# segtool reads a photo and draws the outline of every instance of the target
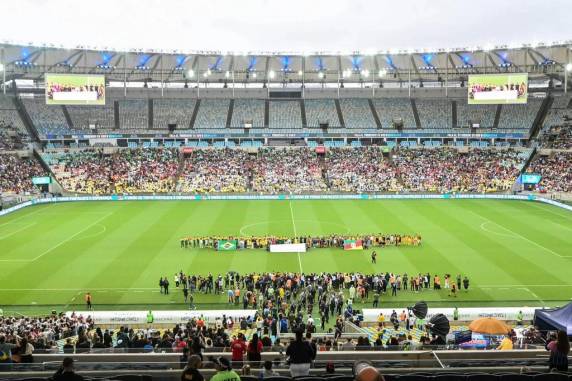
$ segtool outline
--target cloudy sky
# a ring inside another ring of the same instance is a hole
[[[572,0],[286,0],[16,0],[3,2],[0,26],[0,41],[9,40],[24,43],[51,43],[68,46],[85,45],[122,49],[129,48],[233,51],[237,52],[268,51],[294,51],[298,52],[372,50],[425,48],[438,48],[561,41],[572,39],[572,29],[569,17],[572,12]]]

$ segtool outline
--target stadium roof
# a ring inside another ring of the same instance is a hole
[[[362,53],[404,49],[468,49],[497,45],[520,46],[524,43],[552,45],[554,41],[570,39],[568,15],[572,12],[572,3],[568,0],[551,0],[547,2],[532,0],[481,0],[470,2],[455,0],[411,0],[389,1],[355,0],[290,0],[286,2],[267,0],[102,0],[89,2],[73,0],[19,0],[2,4],[4,17],[0,26],[0,37],[14,43],[41,46],[45,43],[68,48],[83,46],[98,47],[94,50],[112,50],[177,51],[190,54],[200,51],[233,52],[286,52],[302,54],[324,53],[345,55],[358,51]]]

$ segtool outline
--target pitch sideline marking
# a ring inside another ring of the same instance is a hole
[[[38,206],[38,209],[32,212],[16,218],[8,222],[1,224],[0,225],[1,226],[13,223],[15,221],[17,221],[21,219],[35,214],[46,209],[47,208],[39,208]]]
[[[491,223],[496,225],[513,234],[515,238],[520,238],[540,248],[541,248],[550,253],[561,258],[565,258],[572,257],[572,256],[564,256],[538,243],[534,241],[529,239],[518,233],[517,233],[510,229],[505,227],[504,226],[489,219],[479,214],[475,213],[477,215]]]
[[[105,233],[107,229],[105,224],[97,224],[97,225],[93,225],[96,226],[103,227],[103,230],[100,229],[100,231],[94,234],[91,234],[84,237],[80,237],[74,241],[78,241],[86,239],[95,237]]]
[[[3,236],[0,236],[0,240],[2,240],[11,236],[34,225],[36,224],[36,222],[32,222],[32,223],[26,225],[10,233]],[[20,224],[15,224],[18,225]]]
[[[294,234],[295,237],[297,237],[297,231],[295,223],[292,205],[292,203],[290,199],[289,202],[290,212],[291,216]],[[300,252],[297,252],[298,261],[300,270],[300,273],[303,273],[302,265],[301,261]]]

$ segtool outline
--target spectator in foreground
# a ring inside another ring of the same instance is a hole
[[[354,375],[356,381],[385,381],[384,377],[378,371],[370,362],[366,361],[358,361],[354,367]]]
[[[199,370],[202,366],[202,362],[200,356],[196,355],[191,355],[184,369],[181,377],[181,381],[203,381],[204,379],[203,375],[201,374]]]
[[[550,370],[555,370],[564,372],[568,372],[568,355],[570,351],[570,343],[568,338],[566,332],[562,331],[558,331],[557,339],[548,343],[547,348],[550,352],[549,367]]]
[[[272,361],[267,360],[263,362],[263,367],[260,371],[259,378],[261,380],[265,378],[277,376],[281,375],[280,374],[272,369],[273,364]]]
[[[229,360],[223,357],[216,358],[218,359],[213,359],[217,372],[210,380],[213,381],[240,381],[241,379],[239,375],[233,370],[231,364]]]
[[[309,342],[303,339],[303,333],[301,330],[297,330],[295,334],[295,340],[291,342],[286,351],[286,354],[289,359],[291,376],[293,377],[308,376],[311,364],[314,357],[314,352]]]
[[[69,357],[65,357],[62,363],[62,367],[56,372],[52,378],[53,381],[83,381],[84,379],[82,376],[75,373],[74,364],[74,360]]]

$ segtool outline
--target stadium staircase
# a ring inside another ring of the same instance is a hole
[[[176,174],[175,175],[173,179],[176,185],[178,184],[180,179],[183,174],[185,167],[185,161],[184,154],[182,150],[179,150],[179,163]],[[193,154],[192,152],[191,155]]]
[[[410,101],[412,109],[414,116],[415,122],[418,129],[420,129],[422,128],[420,119],[416,105],[416,103],[414,99],[410,97]]]
[[[265,100],[264,117],[264,128],[268,128],[269,126],[269,100]]]
[[[343,129],[344,128],[346,127],[345,122],[341,108],[339,101],[339,99],[335,99],[335,101],[336,111],[339,119],[340,125]]]
[[[119,104],[119,100],[118,102],[117,100],[113,102],[114,106],[114,126],[116,130],[120,129],[120,123]]]
[[[377,128],[380,129],[382,128],[381,122],[377,113],[377,111],[375,107],[371,98],[367,100],[372,114],[374,118]]]
[[[321,170],[321,175],[328,189],[330,189],[330,185],[327,174],[327,168],[326,164],[325,155],[318,155],[318,159]]]
[[[530,132],[529,144],[533,142],[537,137],[542,128],[547,115],[552,106],[554,99],[552,96],[547,96],[543,101],[540,108],[538,113],[532,125]]]
[[[193,129],[196,120],[200,105],[201,101],[201,99],[197,99],[197,101],[196,101],[189,125],[189,129]]]
[[[452,111],[452,124],[453,128],[457,128],[458,127],[457,110],[457,102],[453,100],[451,103]]]
[[[232,119],[234,106],[234,99],[231,99],[229,105],[229,107],[226,122],[226,128],[231,128]]]
[[[154,106],[153,99],[148,99],[148,129],[151,130],[153,129],[154,113]]]
[[[502,105],[499,104],[497,107],[493,124],[493,128],[496,129],[497,129],[499,124],[500,118],[502,111]]]
[[[70,129],[74,130],[74,125],[69,113],[66,106],[64,105],[62,105],[62,110],[67,123]]]
[[[25,127],[33,141],[38,142],[40,141],[39,135],[22,101],[19,97],[17,93],[13,100],[15,105],[18,113]]]
[[[402,178],[401,173],[398,168],[393,161],[393,159],[392,157],[395,151],[396,150],[391,150],[388,155],[388,159],[387,159],[392,167],[396,169],[396,178],[400,186],[402,186],[405,190],[406,188]]]
[[[307,128],[307,120],[305,107],[305,103],[303,99],[300,99],[300,106],[301,114],[302,126],[303,128]]]

